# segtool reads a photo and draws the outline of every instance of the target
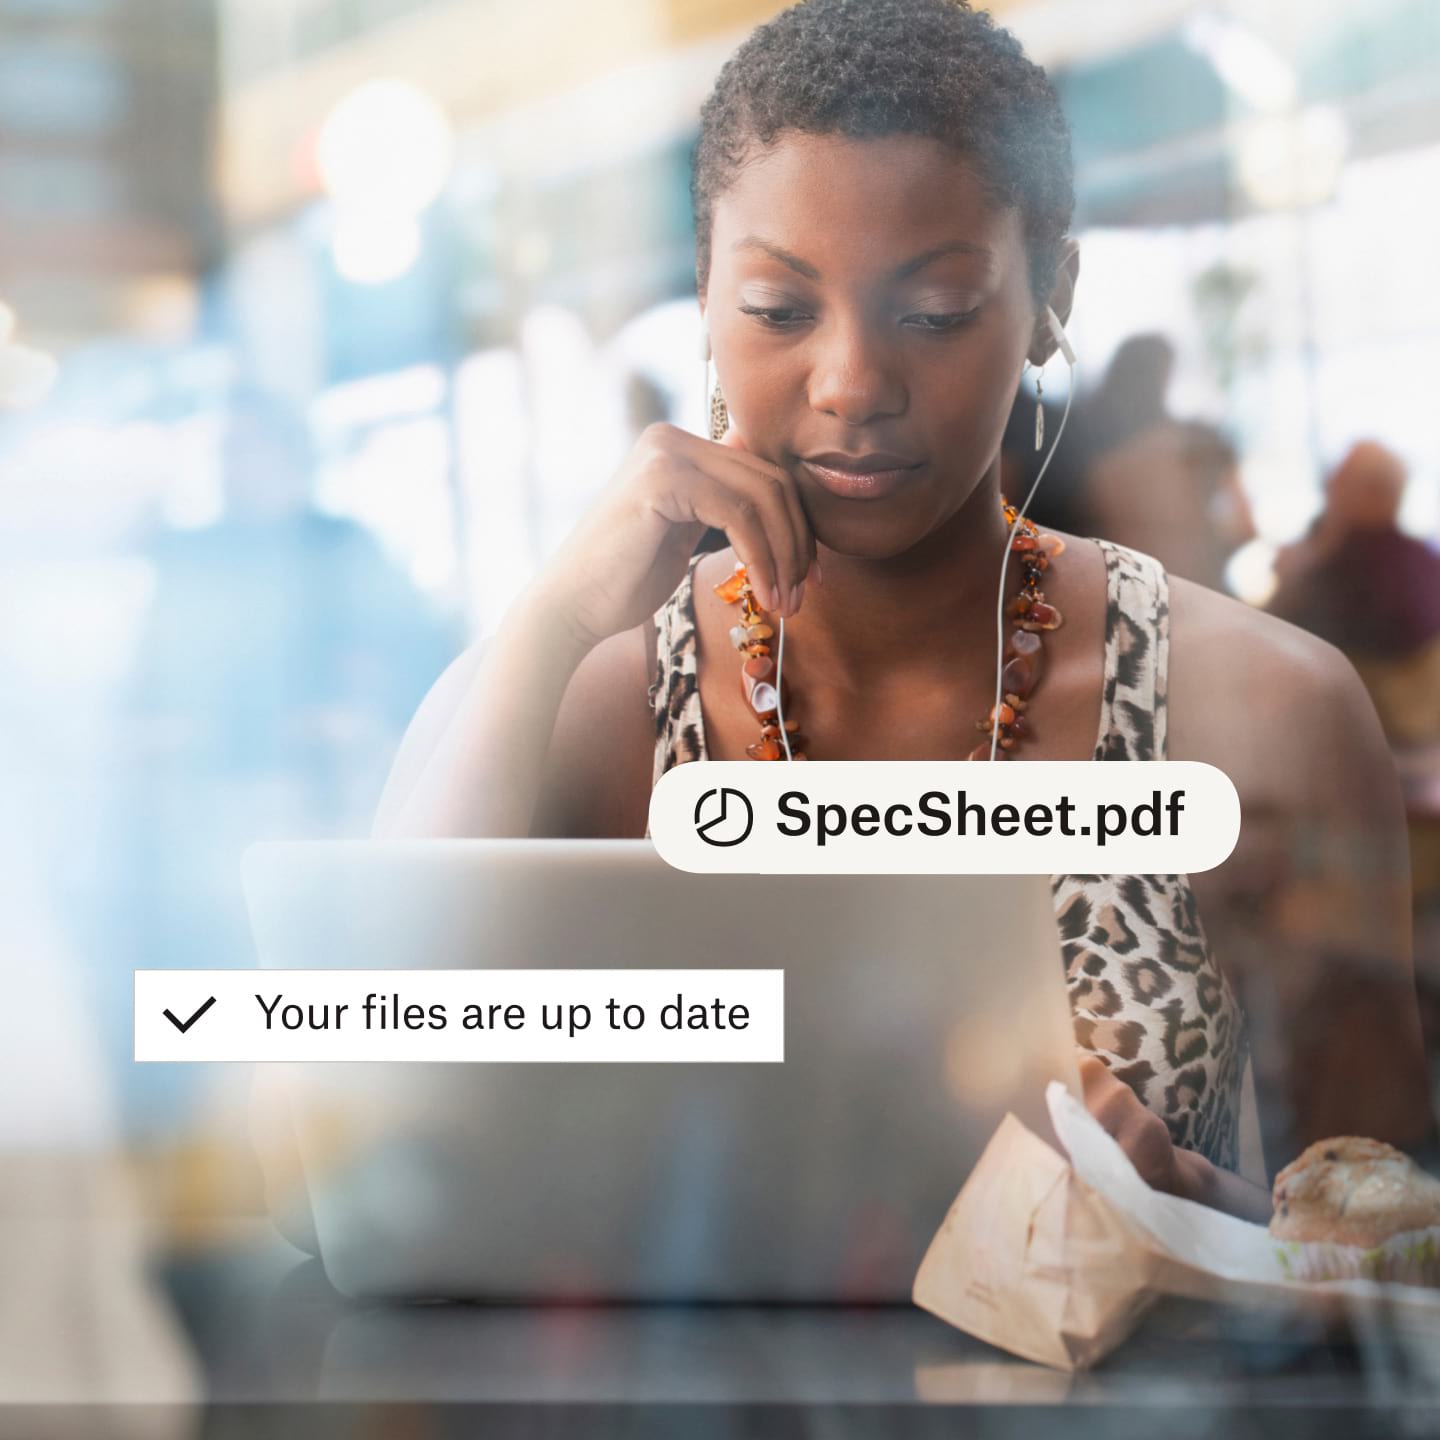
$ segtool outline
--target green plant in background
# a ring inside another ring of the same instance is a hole
[[[1197,275],[1191,286],[1191,299],[1199,322],[1205,354],[1222,389],[1228,394],[1243,366],[1263,360],[1269,348],[1263,330],[1244,328],[1244,313],[1247,302],[1258,286],[1260,278],[1256,272],[1221,261]]]

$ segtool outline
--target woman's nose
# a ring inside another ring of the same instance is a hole
[[[894,358],[879,340],[860,326],[836,323],[817,337],[815,360],[808,385],[811,408],[855,426],[904,413],[908,399],[906,387]]]

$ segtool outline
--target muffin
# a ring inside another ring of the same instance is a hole
[[[1315,1143],[1276,1176],[1270,1234],[1283,1243],[1280,1255],[1290,1272],[1303,1279],[1368,1278],[1440,1284],[1437,1243],[1440,1239],[1440,1182],[1423,1171],[1404,1153],[1379,1141],[1357,1137],[1339,1137]]]

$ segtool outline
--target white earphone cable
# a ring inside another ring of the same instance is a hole
[[[775,686],[777,706],[777,718],[786,760],[791,761],[792,755],[784,718],[781,685],[785,632],[783,615],[779,619],[779,633],[775,677]]]
[[[1006,582],[1011,545],[1044,476],[1065,429],[1075,391],[1076,359],[1052,310],[1050,316],[1052,327],[1069,367],[1069,381],[1064,409],[1055,438],[1007,533],[1001,566],[998,592],[996,625],[997,641],[994,702],[993,713],[997,714],[1002,700],[1005,638],[1004,634]],[[782,687],[785,634],[785,618],[780,616],[774,681],[777,719],[786,761],[794,760],[784,718]],[[704,415],[707,434],[710,402],[709,355],[704,353]],[[992,722],[991,731],[990,760],[994,761],[998,752],[999,726]]]
[[[1076,367],[1074,360],[1069,360],[1070,380],[1063,414],[1056,436],[1007,533],[1000,574],[997,607],[997,630],[996,675],[993,713],[997,715],[1002,699],[1005,639],[1006,578],[1013,539],[1022,522],[1063,434],[1075,390],[1074,376]],[[992,722],[991,733],[990,760],[994,761],[998,752],[999,724]]]

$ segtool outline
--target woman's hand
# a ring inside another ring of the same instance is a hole
[[[723,443],[711,442],[668,424],[654,424],[641,434],[612,483],[576,526],[535,584],[551,612],[563,621],[583,644],[594,646],[607,637],[636,626],[659,609],[680,582],[700,536],[710,525],[723,531],[747,570],[762,606],[787,616],[799,608],[803,587],[815,559],[815,543],[793,478],[783,469],[747,452],[733,429]]]
[[[1199,1153],[1175,1147],[1163,1120],[1145,1107],[1130,1087],[1115,1077],[1101,1059],[1089,1054],[1081,1059],[1079,1067],[1087,1109],[1119,1144],[1142,1178],[1154,1189],[1209,1206],[1262,1226],[1268,1223],[1273,1209],[1270,1191],[1212,1163]]]
[[[1091,1054],[1080,1059],[1079,1070],[1087,1109],[1120,1146],[1145,1182],[1153,1189],[1210,1204],[1210,1178],[1214,1170],[1201,1155],[1175,1148],[1164,1120],[1146,1107],[1127,1084],[1116,1078],[1102,1060]]]

